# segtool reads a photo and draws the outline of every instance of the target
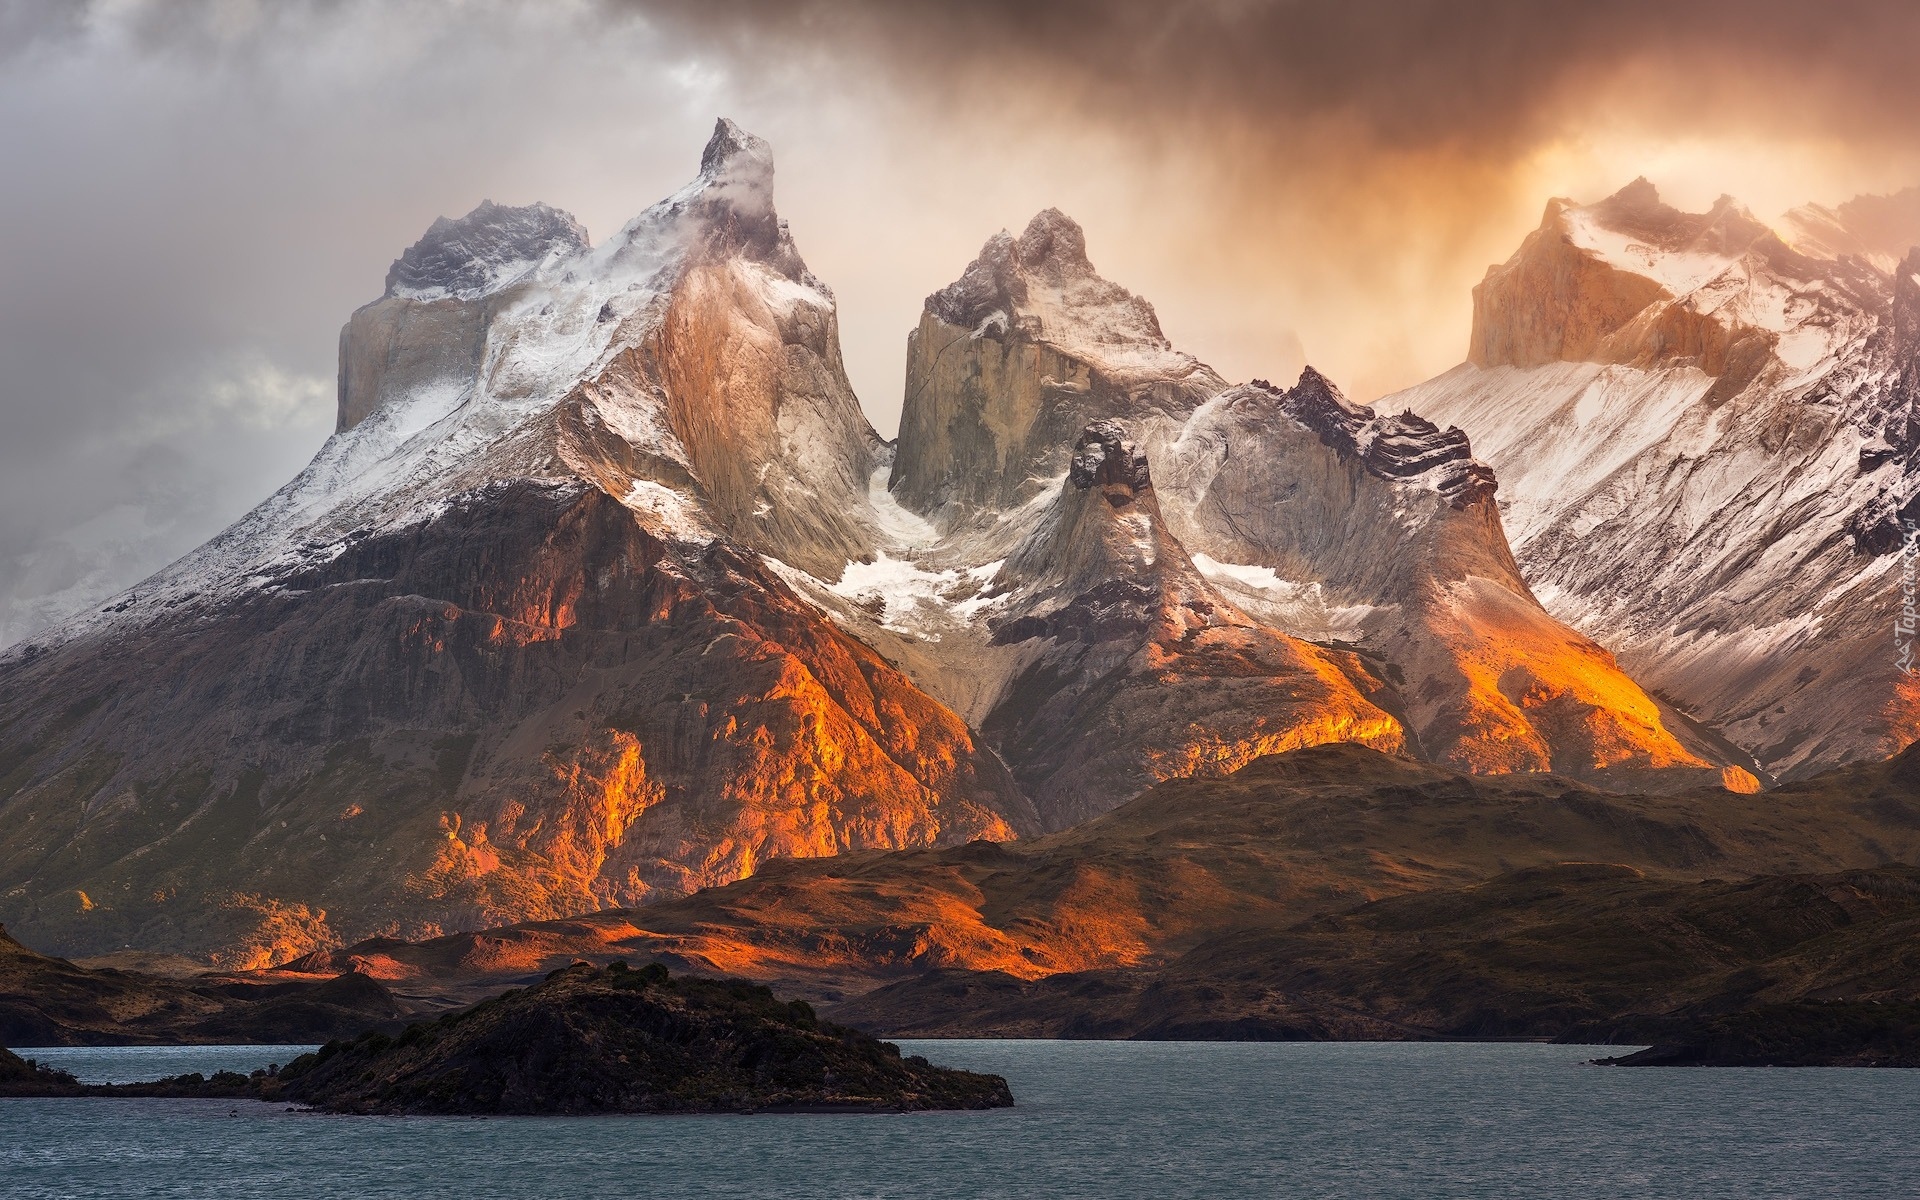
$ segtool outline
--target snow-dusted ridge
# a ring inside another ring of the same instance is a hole
[[[518,208],[485,202],[461,219],[437,218],[424,236],[391,265],[386,282],[386,295],[424,301],[452,298],[472,300],[506,287],[552,261],[577,254],[591,245],[586,230],[571,215],[540,203]]]
[[[355,539],[431,521],[464,495],[516,478],[568,489],[591,477],[555,430],[563,407],[631,447],[667,479],[630,478],[612,491],[663,537],[706,542],[726,523],[697,488],[694,457],[678,435],[657,383],[618,376],[615,363],[654,336],[676,289],[696,264],[733,272],[764,308],[767,321],[832,326],[833,294],[803,267],[771,205],[772,162],[766,143],[723,119],[703,156],[701,175],[594,246],[572,216],[541,204],[514,209],[486,202],[459,220],[441,219],[394,263],[384,297],[360,310],[342,333],[341,426],[296,478],[214,540],[93,611],[77,615],[6,652],[27,657],[104,628],[133,625],[261,586],[337,555]],[[808,454],[805,424],[787,430],[774,456]],[[476,354],[456,333],[475,332]],[[862,442],[878,445],[862,418]]]
[[[1556,201],[1521,250],[1477,288],[1471,362],[1382,402],[1407,405],[1471,430],[1479,453],[1500,472],[1503,513],[1522,562],[1555,613],[1613,646],[1635,673],[1753,752],[1772,773],[1791,776],[1901,748],[1916,732],[1912,701],[1892,662],[1894,588],[1887,583],[1903,517],[1911,520],[1920,376],[1920,286],[1903,278],[1902,259],[1920,265],[1920,192],[1793,211],[1775,231],[1727,197],[1701,215],[1678,212],[1642,179],[1595,205]]]

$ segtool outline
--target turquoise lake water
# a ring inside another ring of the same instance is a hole
[[[13,1200],[53,1197],[789,1197],[793,1198],[1022,1197],[1685,1197],[1894,1197],[1920,1195],[1920,1070],[1606,1069],[1578,1065],[1602,1048],[1508,1044],[1280,1044],[937,1041],[900,1044],[939,1063],[1005,1074],[1019,1105],[999,1112],[918,1115],[484,1119],[327,1117],[265,1105],[191,1101],[0,1100],[0,1196]],[[298,1047],[201,1047],[22,1051],[98,1081],[285,1063]]]

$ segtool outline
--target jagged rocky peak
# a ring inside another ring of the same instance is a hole
[[[1705,213],[1685,213],[1663,202],[1652,184],[1641,178],[1603,201],[1583,206],[1561,198],[1550,202],[1541,225],[1506,263],[1491,268],[1474,291],[1474,323],[1468,358],[1474,366],[1531,368],[1559,362],[1696,367],[1708,375],[1727,379],[1724,394],[1736,391],[1776,359],[1795,369],[1809,367],[1880,314],[1886,303],[1886,277],[1858,258],[1820,260],[1790,246],[1731,197],[1722,195]]]
[[[717,118],[714,131],[702,152],[701,175],[710,181],[727,183],[764,194],[770,192],[773,174],[773,157],[769,143],[745,130],[729,118]]]
[[[1004,229],[991,236],[955,282],[928,297],[925,307],[953,325],[974,328],[998,315],[1005,320],[1026,308],[1030,299],[1029,280],[1060,287],[1074,283],[1091,284],[1091,290],[1118,300],[1138,300],[1123,289],[1100,278],[1087,256],[1084,229],[1055,207],[1036,214],[1018,238]],[[1158,324],[1150,306],[1139,300],[1140,310],[1152,324],[1152,336],[1159,337]]]
[[[1053,496],[1024,539],[1007,554],[993,583],[1002,600],[989,622],[994,649],[1013,669],[979,726],[1033,798],[1048,829],[1062,828],[1112,808],[1150,781],[1178,775],[1222,775],[1261,755],[1316,742],[1353,740],[1398,752],[1405,744],[1400,722],[1372,699],[1380,687],[1356,658],[1301,642],[1255,620],[1216,591],[1169,528],[1159,505],[1147,452],[1130,422],[1108,417],[1087,423],[1069,442],[1065,478],[1052,481]]]
[[[1326,377],[1309,366],[1291,389],[1261,379],[1227,390],[1203,407],[1160,458],[1159,497],[1171,529],[1218,585],[1259,616],[1315,640],[1365,640],[1369,614],[1396,610],[1430,583],[1478,575],[1519,594],[1526,593],[1505,543],[1492,497],[1496,485],[1491,469],[1474,458],[1466,436],[1405,411],[1389,417],[1348,401]],[[1275,571],[1275,583],[1245,573],[1256,568]]]
[[[1067,469],[1073,439],[1091,420],[1124,419],[1147,442],[1168,440],[1183,420],[1227,384],[1207,366],[1171,347],[1149,302],[1099,275],[1088,258],[1084,230],[1056,208],[1038,213],[1018,238],[1004,231],[992,237],[954,283],[928,297],[919,325],[909,338],[907,380],[898,447],[888,485],[898,500],[947,531],[977,516],[1016,508],[1048,490]]]
[[[1324,444],[1359,460],[1372,475],[1392,481],[1418,483],[1446,497],[1457,509],[1492,497],[1498,485],[1492,468],[1474,458],[1468,434],[1456,426],[1442,428],[1409,410],[1382,418],[1369,406],[1352,404],[1328,378],[1308,365],[1293,389],[1283,390],[1262,379],[1225,394],[1226,400],[1275,403],[1283,413],[1319,436]]]
[[[1358,453],[1359,433],[1373,417],[1372,409],[1351,404],[1331,381],[1309,365],[1304,368],[1294,388],[1282,389],[1263,379],[1255,379],[1247,388],[1260,396],[1276,398],[1281,409],[1285,414],[1316,433],[1324,443],[1348,453]]]
[[[1193,573],[1181,546],[1166,528],[1154,492],[1148,455],[1125,421],[1109,418],[1091,421],[1072,439],[1065,480],[1055,481],[1055,502],[1007,557],[996,581],[998,587],[1070,595],[1087,590],[1107,597],[1108,603],[1124,595],[1131,615],[1127,629],[1143,628],[1158,584],[1143,582],[1171,571]],[[1020,627],[1031,630],[1031,620]]]
[[[1457,508],[1492,497],[1498,485],[1492,468],[1474,459],[1468,435],[1455,425],[1443,429],[1411,411],[1375,420],[1363,457],[1368,469],[1385,478],[1421,481],[1450,500]]]
[[[1404,410],[1389,416],[1350,402],[1322,374],[1309,368],[1290,390],[1260,380],[1226,391],[1202,408],[1159,463],[1157,494],[1169,527],[1201,572],[1232,603],[1270,626],[1319,641],[1361,645],[1394,685],[1396,716],[1416,734],[1421,755],[1484,772],[1549,769],[1587,777],[1602,769],[1703,765],[1661,725],[1659,709],[1599,647],[1554,622],[1533,597],[1513,561],[1493,499],[1494,474],[1475,459],[1465,435]]]
[[[1663,202],[1656,186],[1643,175],[1609,196],[1585,209],[1610,228],[1635,234],[1653,242],[1671,243],[1684,241],[1691,233],[1687,215]],[[1557,198],[1548,205],[1548,216],[1542,227],[1553,223],[1562,214],[1583,207],[1569,199]]]
[[[723,118],[717,122],[690,183],[647,208],[598,247],[590,247],[576,223],[554,210],[485,208],[459,223],[447,223],[402,259],[401,273],[414,280],[470,277],[491,281],[445,302],[421,303],[422,293],[389,294],[355,312],[341,338],[339,428],[344,432],[381,413],[375,424],[408,431],[459,412],[487,425],[489,438],[516,424],[530,441],[515,452],[515,462],[558,459],[618,498],[653,496],[660,531],[723,530],[754,548],[829,580],[872,547],[863,519],[869,478],[880,446],[843,373],[833,295],[807,268],[773,206],[773,158],[767,143]],[[530,422],[548,412],[564,436],[543,441]]]
[[[793,246],[786,223],[780,219],[774,205],[774,162],[770,144],[726,118],[720,118],[702,153],[700,179],[669,202],[669,209],[682,204],[705,222],[705,244],[723,253],[744,252],[779,262],[791,276],[817,288],[823,287],[805,268]]]
[[[1872,583],[1900,544],[1920,434],[1920,284],[1911,279],[1909,251],[1920,238],[1920,192],[1793,210],[1774,232],[1726,197],[1701,214],[1680,212],[1642,180],[1596,204],[1553,203],[1542,226],[1475,290],[1471,362],[1393,400],[1468,429],[1501,476],[1504,519],[1526,571],[1558,616],[1609,644],[1635,676],[1750,753],[1766,771],[1784,779],[1858,756],[1889,753],[1914,738],[1917,689],[1886,669],[1882,640],[1894,594]]]
[[[437,218],[424,235],[392,263],[386,278],[385,295],[417,300],[453,298],[469,300],[494,292],[522,277],[553,256],[574,253],[590,245],[586,229],[570,214],[542,203],[513,207],[486,200],[460,219]]]
[[[1664,202],[1654,184],[1642,176],[1603,200],[1583,208],[1569,205],[1576,213],[1603,228],[1633,237],[1640,244],[1671,252],[1689,251],[1724,256],[1740,254],[1756,241],[1771,235],[1771,230],[1729,195],[1722,194],[1705,214],[1688,214]]]
[[[1682,215],[1662,201],[1656,186],[1643,174],[1594,206],[1599,209],[1605,209],[1624,217],[1676,218]]]
[[[1002,339],[1017,335],[1055,345],[1071,354],[1114,369],[1151,364],[1161,356],[1174,356],[1150,302],[1101,276],[1088,258],[1084,231],[1078,223],[1054,207],[1038,212],[1018,238],[1003,230],[993,236],[956,282],[928,297],[925,309],[949,325],[986,337]],[[1148,355],[1146,363],[1129,363],[1125,353]]]
[[[729,882],[773,858],[1009,835],[1034,826],[1010,777],[962,720],[792,590],[872,559],[879,538],[868,488],[882,449],[844,376],[832,295],[811,284],[772,208],[766,145],[722,120],[690,182],[596,247],[553,210],[488,209],[440,226],[399,270],[413,284],[489,286],[499,264],[543,256],[530,270],[473,297],[385,295],[352,314],[341,343],[341,427],[299,476],[226,533],[141,586],[141,595],[26,665],[0,659],[0,742],[42,745],[8,811],[29,815],[0,825],[0,917],[14,918],[12,862],[104,897],[89,850],[39,839],[57,826],[30,814],[72,806],[54,765],[67,753],[125,764],[124,807],[87,837],[166,879],[170,908],[146,899],[161,889],[115,868],[133,903],[60,926],[90,948],[169,921],[182,949],[229,948],[252,964],[339,937],[561,915]],[[273,798],[272,813],[242,798],[240,854],[155,834],[162,811],[193,811],[244,776]],[[33,741],[55,695],[93,691],[114,680],[116,708],[51,740]],[[144,779],[191,777],[190,793],[146,796]],[[414,767],[440,761],[438,783],[415,785]]]
[[[1083,490],[1098,486],[1122,485],[1135,493],[1151,486],[1151,474],[1145,451],[1128,438],[1126,428],[1116,421],[1101,420],[1087,426],[1076,441],[1068,479],[1075,488]]]

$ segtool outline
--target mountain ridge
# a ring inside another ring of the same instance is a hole
[[[1503,505],[1519,559],[1556,616],[1608,640],[1631,672],[1753,755],[1767,773],[1785,778],[1904,748],[1916,732],[1912,681],[1896,669],[1891,645],[1899,599],[1893,579],[1902,524],[1913,517],[1915,346],[1910,254],[1864,253],[1891,225],[1854,238],[1829,210],[1824,234],[1787,241],[1726,197],[1704,214],[1679,213],[1643,180],[1592,206],[1556,200],[1510,261],[1492,269],[1475,292],[1475,330],[1466,365],[1389,398],[1467,427],[1504,480]]]
[[[954,283],[930,296],[910,341],[901,438],[878,439],[844,377],[833,294],[807,267],[775,205],[768,144],[722,118],[692,182],[596,245],[558,209],[489,205],[434,223],[342,330],[339,429],[297,478],[227,532],[101,611],[0,656],[0,807],[0,917],[55,949],[192,951],[260,967],[372,935],[411,937],[640,903],[746,877],[781,859],[1009,838],[1072,827],[1172,778],[1222,776],[1275,751],[1349,739],[1483,773],[1550,772],[1644,788],[1758,787],[1754,778],[1539,603],[1511,554],[1495,499],[1501,485],[1460,427],[1352,404],[1310,367],[1291,389],[1228,382],[1166,339],[1150,303],[1098,274],[1079,225],[1054,208],[990,239]]]

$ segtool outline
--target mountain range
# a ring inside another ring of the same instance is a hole
[[[414,939],[679,900],[748,877],[776,884],[789,861],[880,851],[994,862],[995,843],[1066,838],[1155,788],[1240,778],[1274,754],[1351,742],[1494,788],[1605,789],[1738,806],[1763,785],[1902,748],[1909,694],[1891,649],[1912,402],[1920,379],[1920,258],[1895,254],[1900,205],[1802,212],[1792,245],[1727,201],[1703,217],[1674,212],[1640,182],[1597,206],[1554,202],[1540,231],[1477,289],[1470,363],[1369,408],[1310,367],[1290,386],[1230,382],[1168,341],[1150,304],[1095,271],[1081,227],[1054,209],[993,238],[926,306],[908,340],[900,437],[887,443],[868,425],[842,369],[833,292],[808,270],[775,206],[767,144],[721,120],[692,182],[598,244],[558,209],[491,205],[434,224],[341,331],[338,428],[305,471],[230,530],[129,592],[0,656],[0,919],[30,944],[67,953],[181,951],[235,970],[313,959],[369,938]],[[1092,877],[1065,885],[1084,922],[1058,946],[1015,939],[996,955],[1048,954],[1051,971],[1105,963],[1130,905]],[[1467,883],[1508,865],[1411,866],[1381,876]]]

